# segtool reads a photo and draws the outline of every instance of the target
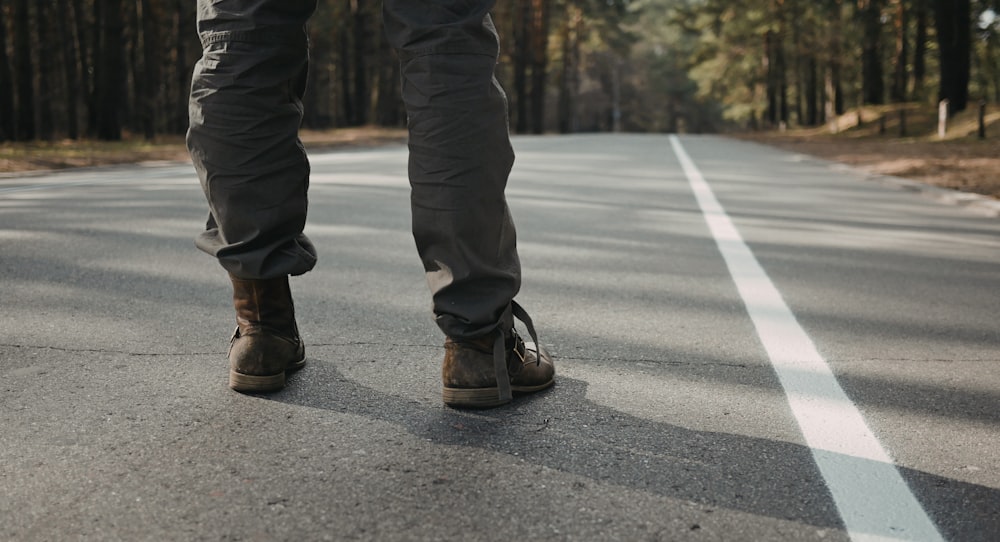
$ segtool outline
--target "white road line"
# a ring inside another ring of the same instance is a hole
[[[684,149],[678,137],[671,135],[670,143],[688,179],[702,212],[784,389],[791,409],[834,500],[851,539],[855,541],[942,541],[942,537],[900,475],[891,458],[865,423],[861,414],[842,389],[829,366],[816,349],[716,198],[711,188]]]

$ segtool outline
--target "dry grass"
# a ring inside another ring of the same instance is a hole
[[[936,112],[929,108],[908,103],[904,106],[885,106],[878,108],[867,108],[862,112],[863,124],[858,127],[856,111],[839,118],[839,133],[833,134],[829,126],[817,128],[743,135],[739,136],[788,150],[853,165],[871,172],[908,178],[938,186],[982,194],[1000,199],[1000,112],[989,112],[986,117],[987,139],[978,140],[978,111],[966,111],[951,119],[946,137],[940,140],[936,133]],[[899,137],[900,108],[905,108],[907,136]],[[880,116],[885,118],[884,131]]]
[[[95,166],[155,160],[168,160],[173,161],[189,159],[181,137],[174,137],[158,142],[132,141],[109,142],[68,140],[53,142],[6,143],[0,145],[0,172],[13,172],[58,169],[74,167]]]
[[[0,144],[0,172],[15,172],[58,169],[89,166],[98,166],[149,161],[190,161],[182,136],[161,137],[153,142],[129,138],[123,141],[111,142],[84,140],[67,140],[55,142],[9,143]],[[325,131],[304,131],[299,135],[308,148],[326,148],[372,146],[406,141],[406,130],[374,127],[363,127]]]

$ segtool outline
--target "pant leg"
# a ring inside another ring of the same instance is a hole
[[[512,322],[509,307],[520,286],[520,266],[516,248],[515,229],[503,194],[514,158],[509,139],[506,96],[494,76],[499,50],[499,39],[489,14],[493,0],[385,0],[383,4],[387,35],[401,57],[402,94],[408,115],[412,221],[413,233],[433,297],[435,320],[444,333],[455,338],[478,338]]]
[[[204,54],[195,66],[190,103],[190,127],[187,138],[188,147],[211,209],[205,231],[195,241],[200,249],[218,258],[223,267],[240,278],[263,279],[306,273],[316,264],[315,248],[303,233],[306,217],[309,164],[298,136],[308,61],[308,43],[304,25],[315,8],[316,0],[198,0],[198,30]]]

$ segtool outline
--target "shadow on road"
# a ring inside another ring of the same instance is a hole
[[[559,377],[557,387],[539,395],[515,399],[511,405],[488,411],[467,411],[430,407],[367,387],[343,376],[330,361],[312,359],[306,370],[309,378],[293,377],[290,390],[267,396],[267,400],[365,417],[398,426],[416,437],[442,445],[467,447],[516,456],[556,470],[637,491],[826,528],[843,529],[836,508],[814,464],[809,449],[801,445],[730,434],[697,431],[638,418],[586,399],[586,381]],[[1000,519],[996,514],[1000,491],[904,468],[903,475],[920,495],[929,496],[940,510],[948,510],[948,517],[934,518],[945,536],[957,540],[990,540],[1000,529]],[[852,458],[863,472],[864,459]]]

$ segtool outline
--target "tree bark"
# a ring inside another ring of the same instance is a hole
[[[351,114],[351,125],[360,126],[368,123],[370,106],[370,91],[368,85],[367,54],[366,41],[368,26],[364,4],[364,0],[352,0],[353,20],[353,57],[352,62],[354,74],[353,79],[354,110]]]
[[[161,72],[162,60],[160,52],[160,23],[162,19],[159,0],[141,0],[143,47],[143,65],[142,76],[144,80],[144,94],[139,98],[142,110],[143,130],[145,140],[153,140],[156,136],[158,125],[157,113],[159,109]]]
[[[767,102],[766,119],[771,126],[777,126],[779,119],[778,88],[779,80],[776,69],[776,62],[777,56],[775,52],[775,48],[776,37],[773,31],[767,30],[764,37],[765,41],[764,48],[765,50],[764,59],[766,75],[766,98]]]
[[[51,35],[52,34],[49,22],[55,17],[49,2],[36,3],[34,25],[36,30],[38,59],[37,68],[37,97],[38,119],[38,138],[45,141],[53,141],[55,134],[53,103],[53,96],[54,92],[53,77],[57,71],[52,60],[56,57],[54,49],[56,45]]]
[[[60,15],[56,17],[60,35],[63,36],[62,43],[62,54],[66,91],[64,96],[66,111],[66,134],[69,139],[77,139],[79,135],[79,94],[82,84],[77,53],[77,42],[74,23],[77,13],[66,0],[58,0],[57,9]]]
[[[582,20],[582,14],[579,8],[573,7],[568,10],[562,31],[562,65],[559,89],[558,114],[558,128],[560,133],[571,133],[577,130],[575,114],[575,106],[578,90],[578,69],[580,54],[580,35]]]
[[[531,37],[532,5],[532,0],[520,0],[520,9],[518,13],[518,20],[514,27],[514,93],[516,110],[515,129],[516,133],[527,133],[529,125],[528,107],[529,103],[528,88],[528,70],[530,62],[531,49],[530,42]]]
[[[14,106],[14,86],[10,63],[7,52],[7,25],[6,20],[0,18],[0,141],[15,139]],[[0,13],[6,13],[8,8],[6,0],[0,0]]]
[[[862,53],[862,99],[864,104],[884,104],[884,94],[883,71],[881,55],[881,0],[861,0],[860,4],[863,30],[864,31]]]
[[[926,0],[915,0],[914,7],[916,22],[913,63],[913,93],[922,96],[922,91],[926,70],[926,55],[928,35],[928,10]]]
[[[189,0],[176,0],[174,5],[175,9],[176,42],[174,54],[174,68],[175,94],[171,100],[173,112],[172,130],[176,133],[183,133],[187,130],[188,122],[188,102],[191,85],[192,69],[188,61],[188,40],[195,40],[196,34],[193,23],[195,5]]]
[[[14,8],[14,53],[16,85],[17,90],[15,132],[14,139],[24,141],[34,139],[36,135],[35,126],[35,105],[34,70],[31,55],[30,23],[29,0],[16,0]]]
[[[833,4],[829,67],[829,86],[827,99],[832,101],[832,107],[834,115],[842,115],[846,112],[841,74],[841,52],[843,48],[843,39],[842,27],[843,7],[842,0],[835,0]]]
[[[971,67],[971,0],[937,0],[936,23],[940,56],[939,100],[948,99],[950,114],[965,110],[968,102],[968,89]]]
[[[816,56],[811,53],[806,60],[806,79],[805,84],[806,104],[806,116],[805,121],[808,126],[815,126],[819,123],[820,110],[818,104],[820,95],[817,70],[818,71]]]
[[[142,32],[143,70],[146,80],[146,94],[143,98],[142,103],[144,112],[143,117],[143,131],[148,141],[156,137],[159,125],[157,114],[160,110],[160,74],[163,64],[163,59],[160,52],[160,24],[163,19],[163,11],[159,0],[142,0]]]
[[[377,40],[378,45],[377,49],[379,70],[377,87],[377,99],[375,105],[375,122],[381,126],[398,126],[402,124],[405,117],[400,108],[401,100],[399,62],[395,52],[385,39]]]
[[[81,116],[87,124],[85,126],[88,133],[92,135],[95,124],[91,123],[91,111],[94,107],[93,100],[94,95],[93,64],[93,58],[95,41],[91,37],[92,33],[96,33],[94,29],[95,25],[88,20],[88,13],[84,8],[82,0],[70,0],[73,11],[74,37],[78,56],[80,85],[75,91],[79,93],[76,101],[83,104],[84,109]],[[80,126],[82,133],[84,126]]]
[[[898,103],[907,101],[909,48],[907,39],[908,13],[905,0],[896,0],[896,14],[894,22],[895,40],[894,69],[891,93],[891,100]]]
[[[335,44],[339,43],[338,22],[332,14],[334,8],[322,6],[317,14],[326,16],[319,20],[315,19],[308,27],[311,61],[306,93],[303,99],[304,116],[303,126],[313,129],[326,129],[333,125],[338,107],[336,100],[339,95],[335,93],[336,71],[334,59],[336,54]],[[395,83],[399,87],[398,77]]]
[[[775,68],[776,72],[779,109],[779,122],[783,125],[787,126],[789,119],[788,86],[787,77],[787,67],[785,57],[783,33],[779,33],[776,37],[775,62]]]
[[[122,135],[121,112],[124,96],[124,66],[122,4],[122,0],[97,0],[97,3],[102,4],[100,29],[101,43],[97,79],[97,106],[99,110],[97,117],[96,132],[97,137],[103,140],[120,140]]]
[[[778,30],[772,34],[771,39],[772,54],[773,61],[771,65],[773,69],[775,89],[775,97],[777,108],[776,120],[778,125],[783,127],[788,125],[789,117],[788,86],[788,78],[785,46],[787,32],[785,7],[785,0],[773,0],[772,5],[772,11]]]
[[[341,106],[346,124],[353,125],[354,121],[353,113],[355,106],[351,76],[350,62],[353,58],[351,46],[351,33],[346,31],[340,31],[340,49],[339,53],[340,61],[338,66],[338,70],[341,101]]]
[[[540,134],[544,132],[545,118],[545,106],[546,82],[548,62],[548,45],[550,21],[551,4],[550,0],[532,0],[534,5],[533,12],[533,26],[532,30],[533,40],[531,73],[532,77],[531,94],[531,124],[533,133]]]
[[[847,109],[846,107],[845,94],[843,90],[840,65],[836,63],[832,68],[831,74],[834,96],[834,110],[837,115],[843,115]]]
[[[993,100],[1000,103],[1000,68],[997,61],[997,48],[998,34],[992,30],[986,35],[985,42],[985,57],[983,61],[987,68],[989,83],[984,89],[984,94],[988,94],[986,90],[991,84],[993,88]]]
[[[804,56],[804,49],[802,45],[801,24],[792,24],[792,50],[794,55],[793,64],[793,71],[795,75],[795,99],[794,106],[796,119],[799,124],[808,124],[803,109],[805,96],[807,92],[804,88],[804,70],[802,65],[802,61]],[[790,14],[793,20],[797,21],[801,21],[801,13],[797,13],[798,3],[793,3]]]
[[[142,37],[143,27],[141,23],[141,0],[124,0],[124,9],[123,18],[126,22],[123,27],[124,50],[126,54],[124,81],[125,85],[124,92],[123,125],[128,127],[130,132],[137,133],[142,131],[143,117],[142,98],[146,92],[145,80],[143,76],[144,69],[142,58]]]

